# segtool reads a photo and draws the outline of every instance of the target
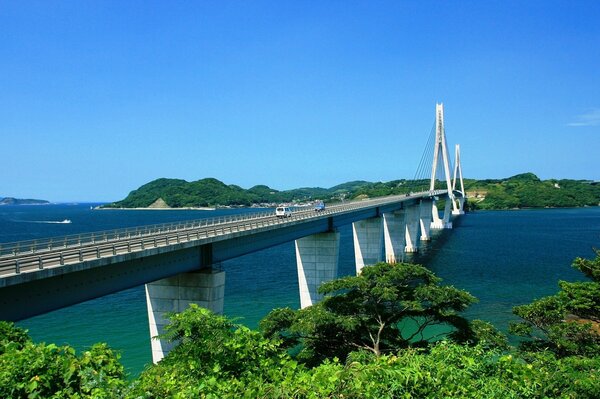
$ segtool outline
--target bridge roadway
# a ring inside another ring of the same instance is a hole
[[[162,225],[149,226],[5,244],[0,247],[0,320],[19,320],[87,300],[182,273],[198,270],[243,255],[314,234],[333,231],[338,227],[361,220],[376,217],[417,204],[422,199],[448,196],[446,189],[331,205],[320,213],[311,209],[295,211],[289,218],[277,218],[272,211]]]

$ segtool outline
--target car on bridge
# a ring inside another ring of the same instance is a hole
[[[316,200],[314,204],[314,208],[315,212],[320,212],[325,210],[325,205],[323,201],[319,200]]]
[[[278,206],[276,209],[275,213],[277,217],[285,218],[293,216],[292,215],[292,211],[290,207],[284,206]]]

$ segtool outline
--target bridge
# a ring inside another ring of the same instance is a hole
[[[402,257],[402,252],[418,252],[419,241],[430,240],[430,229],[452,228],[451,215],[463,214],[464,196],[459,147],[456,146],[453,180],[450,176],[450,167],[443,121],[443,105],[436,106],[436,122],[419,169],[427,169],[429,154],[433,156],[429,186],[422,190],[405,194],[331,205],[317,213],[311,208],[298,208],[290,217],[279,218],[272,212],[256,212],[217,218],[99,232],[0,245],[0,320],[19,320],[129,288],[145,284],[151,337],[160,334],[167,323],[166,313],[184,311],[192,302],[219,313],[223,311],[225,273],[218,266],[221,262],[287,242],[295,241],[301,307],[306,307],[322,299],[316,290],[322,282],[336,278],[340,237],[339,226],[352,224],[357,274],[364,266],[384,260],[394,262]],[[157,362],[171,349],[168,343],[152,339],[153,361]],[[439,200],[444,200],[445,207],[441,218],[438,209]]]

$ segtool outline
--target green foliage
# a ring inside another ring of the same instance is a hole
[[[279,338],[265,338],[235,324],[223,317],[192,306],[179,316],[173,316],[169,336],[180,341],[181,345],[158,364],[148,368],[126,393],[129,398],[374,398],[596,398],[600,388],[600,358],[569,357],[560,359],[550,352],[527,353],[523,355],[506,353],[485,342],[472,346],[461,345],[445,341],[438,342],[427,349],[410,348],[378,356],[371,351],[361,350],[351,352],[344,363],[336,358],[326,360],[310,368],[293,360],[280,346]],[[269,318],[271,326],[276,326],[286,319],[287,311],[282,311],[274,318]],[[477,328],[489,336],[496,336],[495,330],[485,323],[479,323]]]
[[[327,298],[317,305],[301,310],[277,309],[261,322],[261,333],[236,324],[229,319],[193,305],[184,312],[170,316],[171,322],[162,338],[178,344],[160,363],[149,366],[138,379],[126,384],[118,356],[104,344],[98,344],[78,356],[72,347],[33,343],[25,331],[10,323],[0,322],[0,398],[7,398],[288,398],[557,398],[597,398],[600,391],[600,357],[596,324],[600,311],[597,288],[600,254],[597,250],[594,260],[577,258],[573,265],[593,280],[585,283],[560,283],[561,290],[558,294],[517,308],[516,312],[526,320],[514,329],[539,338],[518,351],[507,346],[505,337],[486,322],[475,320],[469,325],[456,314],[474,300],[467,292],[439,285],[440,280],[422,266],[380,264],[365,268],[360,276],[343,278],[324,284],[321,289]],[[420,326],[430,320],[454,326],[459,338],[470,341],[465,345],[448,340],[427,343],[421,336]],[[289,355],[299,351],[301,362]],[[411,328],[406,319],[414,321]]]
[[[257,185],[247,190],[235,185],[227,185],[215,178],[207,178],[191,182],[179,179],[160,178],[144,185],[133,191],[124,199],[104,206],[123,208],[148,207],[161,197],[171,207],[244,206],[255,204],[274,204],[288,202],[321,199],[331,202],[346,199],[369,198],[429,190],[429,180],[395,180],[387,182],[377,182],[355,181],[341,184],[330,188],[308,187],[282,191],[278,191],[263,185]],[[467,206],[471,209],[506,209],[532,207],[570,207],[590,205],[598,205],[600,201],[600,184],[585,181],[569,180],[552,180],[542,181],[530,172],[501,180],[481,180],[465,179],[465,190],[473,196],[477,194],[484,195],[486,199],[478,198],[471,198]]]
[[[529,350],[543,348],[547,348],[562,356],[576,355],[595,356],[600,356],[600,283],[599,279],[600,261],[600,251],[596,250],[596,258],[591,260],[579,258],[575,259],[573,266],[591,278],[591,282],[559,282],[560,291],[555,295],[539,299],[530,304],[514,307],[513,312],[525,321],[511,325],[511,330],[513,334],[531,338],[531,341],[523,342],[523,347]]]
[[[573,180],[549,180],[543,181],[531,173],[526,173],[500,180],[480,180],[464,179],[465,189],[470,196],[469,203],[469,209],[503,209],[526,208],[595,206],[600,204],[600,185],[593,182]]]
[[[0,398],[112,398],[120,396],[122,389],[125,385],[123,367],[118,360],[119,356],[104,344],[97,344],[78,357],[72,347],[41,344],[34,344],[23,330],[6,323],[0,323],[1,335],[0,339],[3,350],[0,354]]]
[[[307,368],[283,354],[275,361],[262,362],[258,368],[244,357],[237,360],[240,364],[236,373],[225,373],[218,362],[212,362],[199,373],[188,356],[169,355],[166,360],[148,369],[127,394],[129,398],[351,398],[381,399],[386,398],[596,398],[600,388],[599,368],[600,360],[575,357],[559,359],[547,351],[523,356],[508,354],[479,345],[473,347],[442,341],[432,346],[429,350],[408,348],[397,353],[375,356],[372,352],[358,351],[350,354],[346,362],[341,362],[337,359],[327,360],[312,368]],[[230,344],[247,342],[242,338],[233,334]],[[224,329],[221,334],[230,335],[230,330]],[[220,351],[213,354],[221,360]]]
[[[600,284],[600,250],[595,250],[596,256],[593,260],[589,260],[584,258],[579,257],[575,259],[572,266],[579,270],[592,280]]]
[[[508,350],[509,348],[508,340],[506,336],[495,328],[492,324],[481,320],[473,320],[470,325],[472,336],[472,340],[477,343],[483,348],[503,350]]]
[[[170,318],[171,322],[163,338],[172,341],[177,341],[178,345],[158,364],[146,370],[140,377],[139,381],[132,387],[130,395],[155,398],[176,397],[198,397],[201,393],[209,397],[219,397],[232,389],[240,390],[239,384],[243,381],[242,386],[254,378],[260,378],[266,381],[270,379],[269,373],[291,360],[279,347],[279,341],[264,338],[259,332],[235,324],[223,316],[216,315],[208,310],[192,304],[187,310],[179,314],[173,314]]]
[[[30,342],[30,338],[27,333],[27,331],[19,327],[15,326],[13,322],[0,321],[0,355],[9,350],[17,350],[23,348],[26,343]]]
[[[421,265],[379,263],[362,269],[361,275],[346,277],[324,283],[318,291],[326,295],[323,301],[302,310],[280,309],[273,311],[259,324],[266,336],[280,338],[288,348],[300,344],[301,348],[297,358],[310,365],[318,364],[325,359],[338,358],[344,360],[350,352],[359,349],[371,350],[377,356],[414,345],[426,345],[425,329],[440,325],[451,326],[455,331],[453,336],[459,339],[465,339],[470,336],[468,322],[457,314],[476,300],[466,292],[450,286],[439,286],[440,279]]]
[[[322,188],[302,188],[280,192],[263,185],[255,186],[247,190],[235,185],[227,185],[214,178],[207,178],[192,182],[179,179],[171,179],[161,178],[148,183],[133,191],[123,200],[105,205],[105,207],[130,208],[147,207],[154,203],[157,199],[162,198],[169,207],[176,207],[248,206],[255,204],[268,204],[308,200],[314,198],[322,198],[329,197],[330,191]]]

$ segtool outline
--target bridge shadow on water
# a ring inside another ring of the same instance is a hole
[[[412,263],[420,264],[427,267],[440,253],[440,250],[446,245],[452,234],[452,230],[460,227],[462,219],[461,217],[454,217],[452,221],[454,229],[430,230],[431,241],[419,241],[419,249],[417,253],[407,254],[404,255],[404,261]]]

